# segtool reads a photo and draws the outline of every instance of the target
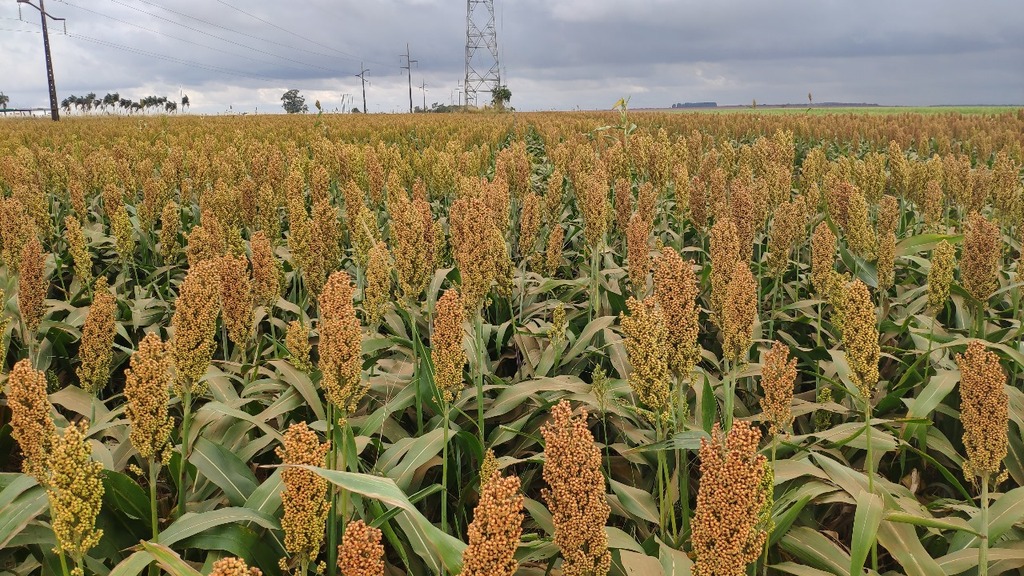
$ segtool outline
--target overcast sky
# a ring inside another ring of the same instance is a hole
[[[1024,11],[1019,0],[987,0],[978,4],[956,0],[735,0],[494,0],[502,78],[512,92],[512,105],[521,110],[609,109],[619,97],[630,96],[632,108],[669,107],[673,102],[716,101],[720,104],[803,103],[811,92],[815,101],[866,102],[893,105],[1024,104]],[[190,96],[192,112],[281,112],[280,96],[288,88],[298,88],[311,105],[318,98],[327,110],[362,104],[358,74],[361,61],[369,68],[367,94],[369,112],[407,111],[409,95],[403,55],[408,42],[413,60],[413,103],[423,105],[422,83],[426,84],[426,102],[453,103],[465,71],[466,3],[459,0],[307,0],[303,2],[257,0],[45,0],[50,14],[67,19],[67,37],[60,22],[50,25],[58,100],[73,94],[117,92],[135,100],[147,95]],[[1,0],[0,9],[0,89],[10,97],[12,108],[49,106],[37,12],[23,5],[21,22],[15,0]]]

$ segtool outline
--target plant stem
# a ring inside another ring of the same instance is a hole
[[[733,372],[735,367],[727,360],[724,360],[726,367],[726,376],[724,393],[723,412],[722,416],[724,432],[728,433],[731,428],[733,419],[735,388],[735,376]]]
[[[417,436],[422,436],[424,423],[423,418],[423,400],[421,392],[420,381],[418,352],[419,340],[417,323],[415,318],[410,312],[410,318],[412,341],[413,378],[411,383],[414,387],[414,395],[417,420]]]
[[[159,472],[159,463],[154,459],[150,459],[149,468],[151,527],[153,542],[157,542],[159,532],[157,501],[157,479]],[[155,563],[150,565],[149,570],[150,576],[159,576],[159,568]]]
[[[771,454],[770,463],[773,475],[774,477],[776,459],[777,439],[777,435],[773,433],[771,441]],[[767,576],[769,545],[770,538],[766,538],[763,551],[762,572],[762,576]]]
[[[988,559],[989,537],[989,512],[988,507],[989,475],[984,475],[981,480],[982,489],[981,492],[981,524],[982,532],[980,537],[979,558],[979,563],[978,572],[979,576],[987,576],[988,572]]]
[[[870,398],[864,398],[865,406],[864,410],[865,418],[866,452],[867,452],[865,469],[867,474],[868,488],[869,493],[874,494],[874,458],[873,447],[871,437],[871,413],[872,411]],[[872,568],[876,573],[878,569],[877,558],[877,540],[872,542],[871,552]]]
[[[58,553],[61,566],[63,574],[63,576],[69,576],[69,572],[68,569],[65,554],[61,548]]]
[[[327,525],[327,557],[328,575],[333,576],[337,575],[337,564],[336,560],[338,539],[337,524],[338,511],[337,506],[337,487],[332,483],[329,489],[329,496],[330,502]],[[339,450],[337,444],[334,431],[336,419],[334,413],[334,405],[328,402],[327,411],[327,434],[330,445],[327,465],[329,470],[337,470],[338,454]]]
[[[191,407],[192,399],[190,390],[186,388],[182,399],[183,412],[180,457],[180,464],[178,474],[178,505],[176,511],[176,517],[179,518],[184,514],[186,505],[185,484],[187,477],[186,471],[188,462],[188,439],[191,423]]]
[[[599,247],[595,246],[591,252],[591,272],[590,292],[589,296],[591,305],[590,308],[589,320],[591,321],[598,315],[600,302],[599,293],[599,274],[600,260]]]
[[[484,350],[482,319],[481,311],[477,311],[474,320],[474,335],[477,358],[477,366],[474,376],[476,381],[478,430],[481,447],[485,445],[484,410],[483,402],[484,398],[483,390]]]
[[[449,432],[450,403],[442,399],[443,421],[442,467],[441,517],[441,531],[447,534],[447,514],[448,484],[448,454]]]

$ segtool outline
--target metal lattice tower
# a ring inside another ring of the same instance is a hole
[[[477,92],[481,90],[488,91],[501,85],[498,47],[494,11],[494,0],[467,0],[467,11],[466,28],[467,32],[465,58],[465,80],[464,84],[465,100],[466,105],[477,103]]]

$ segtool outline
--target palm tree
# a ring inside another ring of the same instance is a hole
[[[0,92],[0,108],[2,108],[6,109],[10,100],[10,99],[7,95],[2,92]]]
[[[172,101],[169,101],[165,103],[165,111],[171,113],[176,112],[177,110],[177,103]]]
[[[188,95],[183,95],[181,99],[181,105],[184,110],[190,106],[190,101]]]

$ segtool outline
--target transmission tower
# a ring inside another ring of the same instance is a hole
[[[500,77],[499,56],[494,11],[494,0],[467,0],[467,18],[466,23],[467,35],[465,55],[465,80],[464,85],[466,105],[477,103],[477,93],[482,89],[486,91],[501,85]]]

